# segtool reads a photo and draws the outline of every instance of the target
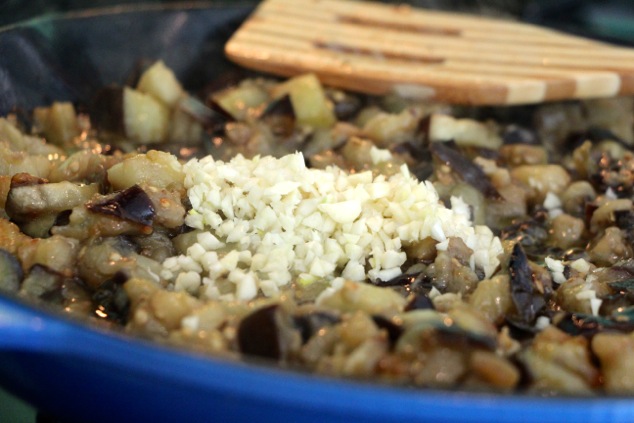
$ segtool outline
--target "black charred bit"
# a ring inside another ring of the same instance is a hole
[[[333,93],[329,93],[329,98],[333,104],[333,110],[338,120],[343,121],[353,119],[359,112],[364,105],[364,101],[360,96],[340,91]]]
[[[505,144],[518,144],[535,145],[539,145],[539,141],[536,133],[532,130],[521,126],[515,125],[509,125],[503,130],[502,137]]]
[[[527,256],[520,244],[516,243],[513,248],[510,258],[509,263],[510,287],[512,300],[519,314],[521,321],[529,324],[534,322],[540,309],[544,307],[545,303],[544,299],[536,291],[533,280],[533,273],[530,267]]]
[[[290,98],[290,96],[286,95],[270,103],[263,113],[261,118],[270,125],[272,132],[276,135],[284,137],[288,137],[292,135],[295,129],[295,124],[296,118]]]
[[[630,244],[634,244],[634,212],[631,210],[617,210],[613,212],[616,226],[621,230],[627,240]]]
[[[330,312],[320,311],[313,312],[299,315],[293,317],[293,322],[296,328],[299,330],[303,343],[305,343],[321,329],[336,324],[340,322],[340,317]]]
[[[435,308],[431,299],[427,295],[420,293],[415,294],[405,307],[405,311],[419,310],[428,309],[434,310]]]
[[[622,280],[608,283],[609,287],[613,290],[619,293],[634,293],[634,279],[625,279],[627,280]]]
[[[634,332],[634,323],[631,319],[615,317],[610,317],[606,318],[602,317],[577,313],[564,313],[555,318],[553,322],[557,328],[573,336],[580,336],[591,337],[599,332],[612,331],[626,333]]]
[[[89,203],[86,206],[90,211],[103,214],[115,216],[122,219],[148,226],[152,224],[155,214],[154,207],[149,197],[142,188],[137,185],[133,186],[115,194],[115,196]]]
[[[99,90],[95,96],[91,105],[91,121],[97,129],[118,134],[125,134],[125,124],[123,108],[123,97],[124,93],[120,86],[111,85]]]
[[[477,348],[491,351],[495,351],[497,347],[497,340],[492,337],[467,331],[454,325],[450,326],[437,327],[435,330],[439,338],[444,344],[466,349],[473,348]]]
[[[541,259],[545,252],[542,247],[550,235],[546,226],[546,221],[542,219],[540,213],[538,215],[514,222],[501,231],[500,238],[505,241],[512,241],[520,244],[530,259]]]
[[[282,355],[282,349],[276,317],[278,310],[278,305],[269,305],[261,308],[253,312],[242,320],[239,326],[237,335],[238,343],[241,352],[248,355],[274,359],[279,359]]]
[[[188,96],[179,102],[178,107],[184,112],[199,122],[207,129],[214,131],[221,127],[225,122],[234,120],[227,112],[215,103],[206,104],[194,97]]]
[[[504,320],[509,330],[509,333],[512,338],[519,341],[523,341],[531,339],[540,331],[532,324],[527,323],[518,318],[508,315]]]
[[[378,286],[385,287],[392,287],[409,286],[414,283],[419,275],[417,274],[407,274],[403,273],[389,280],[385,281],[381,280],[378,280],[374,283]]]
[[[386,331],[391,346],[393,346],[403,333],[403,329],[400,325],[389,319],[381,315],[373,315],[372,318],[377,327]]]
[[[626,155],[621,158],[614,158],[608,152],[603,151],[600,156],[595,159],[597,166],[591,174],[589,180],[593,185],[597,191],[605,191],[609,189],[619,198],[627,198],[631,197],[634,190],[634,181],[631,176],[634,171],[634,158],[630,155]]]
[[[612,132],[606,129],[597,127],[591,127],[584,131],[572,132],[566,139],[566,145],[571,151],[580,146],[585,142],[589,141],[593,144],[597,144],[604,141],[612,141],[629,148],[629,144]]]
[[[295,115],[293,107],[289,95],[285,95],[275,100],[268,104],[261,117],[278,116],[286,116],[294,119]]]
[[[128,296],[123,288],[123,284],[130,278],[123,272],[117,272],[112,278],[106,281],[93,293],[92,298],[93,304],[95,308],[95,313],[98,317],[124,325],[126,324],[130,303]]]

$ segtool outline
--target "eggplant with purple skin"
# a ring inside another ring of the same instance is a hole
[[[62,290],[66,277],[60,273],[44,265],[36,264],[30,268],[28,273],[21,285],[20,293],[28,297],[44,299],[49,302],[62,302]]]
[[[259,308],[243,319],[238,327],[237,338],[239,349],[245,355],[279,360],[283,360],[294,351],[298,350],[301,345],[301,335],[295,327],[292,317],[279,305],[274,304]]]
[[[429,296],[423,293],[418,293],[412,296],[412,297],[404,309],[405,311],[420,310],[429,310],[427,309],[434,310],[435,308],[433,301],[429,297]]]
[[[365,104],[361,96],[343,91],[335,90],[327,91],[328,99],[333,103],[333,109],[338,121],[345,121],[353,119],[362,109]]]
[[[124,272],[118,272],[111,278],[101,284],[91,297],[96,316],[122,325],[126,325],[130,303],[129,298],[123,287],[124,283],[129,279],[128,275]]]
[[[98,184],[84,185],[63,181],[55,183],[40,183],[29,185],[14,186],[13,183],[8,194],[5,209],[7,213],[13,221],[20,222],[24,222],[43,215],[50,214],[56,214],[73,208],[90,200],[99,190]]]
[[[372,319],[375,325],[380,329],[385,331],[388,337],[389,342],[391,347],[394,347],[399,338],[402,334],[404,330],[402,326],[393,320],[381,315],[373,315]]]
[[[264,111],[261,117],[271,128],[274,135],[285,138],[291,136],[295,130],[295,123],[296,119],[292,104],[289,96],[285,95],[271,102]]]
[[[502,133],[502,137],[505,145],[512,144],[539,145],[539,140],[534,130],[528,128],[513,124],[512,124],[505,127]]]
[[[51,228],[55,223],[59,215],[90,200],[99,190],[98,184],[83,185],[65,181],[50,183],[43,179],[26,174],[16,174],[11,181],[11,186],[7,196],[5,211],[12,221],[18,224],[23,232],[32,237],[47,237]]]
[[[92,212],[115,216],[132,222],[139,223],[146,226],[151,226],[155,215],[154,207],[149,197],[141,187],[135,185],[127,189],[118,192],[111,196],[91,202],[86,205],[87,209]]]
[[[88,288],[97,291],[103,283],[111,279],[117,279],[119,273],[129,278],[137,278],[151,280],[155,280],[155,275],[159,274],[162,268],[160,263],[140,254],[140,249],[132,237],[118,236],[116,237],[95,237],[87,243],[78,255],[77,272]]]
[[[306,343],[309,339],[323,328],[339,323],[342,319],[337,315],[328,311],[315,310],[309,313],[300,314],[293,317],[293,321],[296,327],[300,332],[303,343]]]
[[[542,294],[536,289],[533,274],[529,264],[528,259],[520,243],[516,243],[513,247],[509,262],[509,268],[511,297],[516,309],[517,313],[514,320],[530,325],[534,323],[538,315],[547,304]]]
[[[12,254],[4,249],[0,249],[0,291],[5,292],[17,292],[24,276],[22,268],[17,258]]]
[[[426,339],[431,339],[430,335],[440,343],[448,347],[452,346],[465,351],[471,348],[477,348],[491,351],[495,351],[497,347],[497,339],[487,334],[473,332],[465,329],[456,324],[453,320],[443,318],[442,314],[434,312],[427,312],[418,316],[418,321],[403,328],[403,330],[398,332],[393,332],[391,336],[398,335],[395,342],[397,351],[415,351],[421,348]],[[384,323],[374,320],[380,326]]]
[[[591,315],[578,313],[561,313],[553,318],[553,324],[561,330],[573,336],[582,335],[580,336],[591,337],[601,332],[615,332],[630,333],[634,332],[634,311],[631,307],[622,311],[613,313],[612,315],[605,317]]]
[[[169,130],[169,119],[170,113],[169,108],[151,95],[126,87],[109,86],[103,89],[97,94],[92,105],[91,115],[95,126],[99,130],[130,141],[139,144],[161,143],[166,141]]]

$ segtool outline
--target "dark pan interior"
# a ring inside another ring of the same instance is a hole
[[[211,80],[235,68],[223,58],[223,44],[252,8],[253,2],[225,2],[197,3],[184,10],[179,6],[134,7],[104,9],[97,11],[77,12],[62,16],[46,16],[0,31],[0,116],[12,111],[27,111],[38,105],[45,105],[55,101],[71,101],[81,105],[86,103],[98,88],[114,83],[123,84],[142,63],[162,59],[174,70],[187,89],[195,92]]]

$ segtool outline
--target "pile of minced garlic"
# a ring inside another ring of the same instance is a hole
[[[468,206],[459,198],[451,198],[451,209],[442,205],[431,181],[418,182],[405,165],[393,176],[373,175],[370,171],[350,173],[334,166],[324,170],[307,168],[302,153],[295,153],[278,159],[270,156],[250,159],[238,155],[229,162],[218,161],[209,156],[199,160],[191,160],[183,166],[185,185],[192,208],[186,219],[186,225],[198,230],[197,241],[187,249],[187,254],[165,260],[162,274],[175,290],[186,290],[199,296],[210,298],[250,300],[260,293],[272,297],[284,286],[295,280],[299,283],[309,283],[319,280],[332,282],[341,278],[356,281],[386,281],[401,274],[406,257],[403,247],[429,237],[437,241],[437,250],[447,249],[449,237],[460,237],[473,252],[470,262],[472,268],[480,267],[488,278],[499,264],[498,256],[502,251],[501,241],[485,226],[472,226]],[[372,154],[377,162],[385,159],[389,152],[376,149]]]

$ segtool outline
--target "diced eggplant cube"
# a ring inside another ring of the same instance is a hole
[[[148,94],[168,106],[173,107],[184,93],[183,88],[171,69],[166,66],[162,61],[158,61],[146,70],[141,76],[137,85],[137,90],[143,93]]]

